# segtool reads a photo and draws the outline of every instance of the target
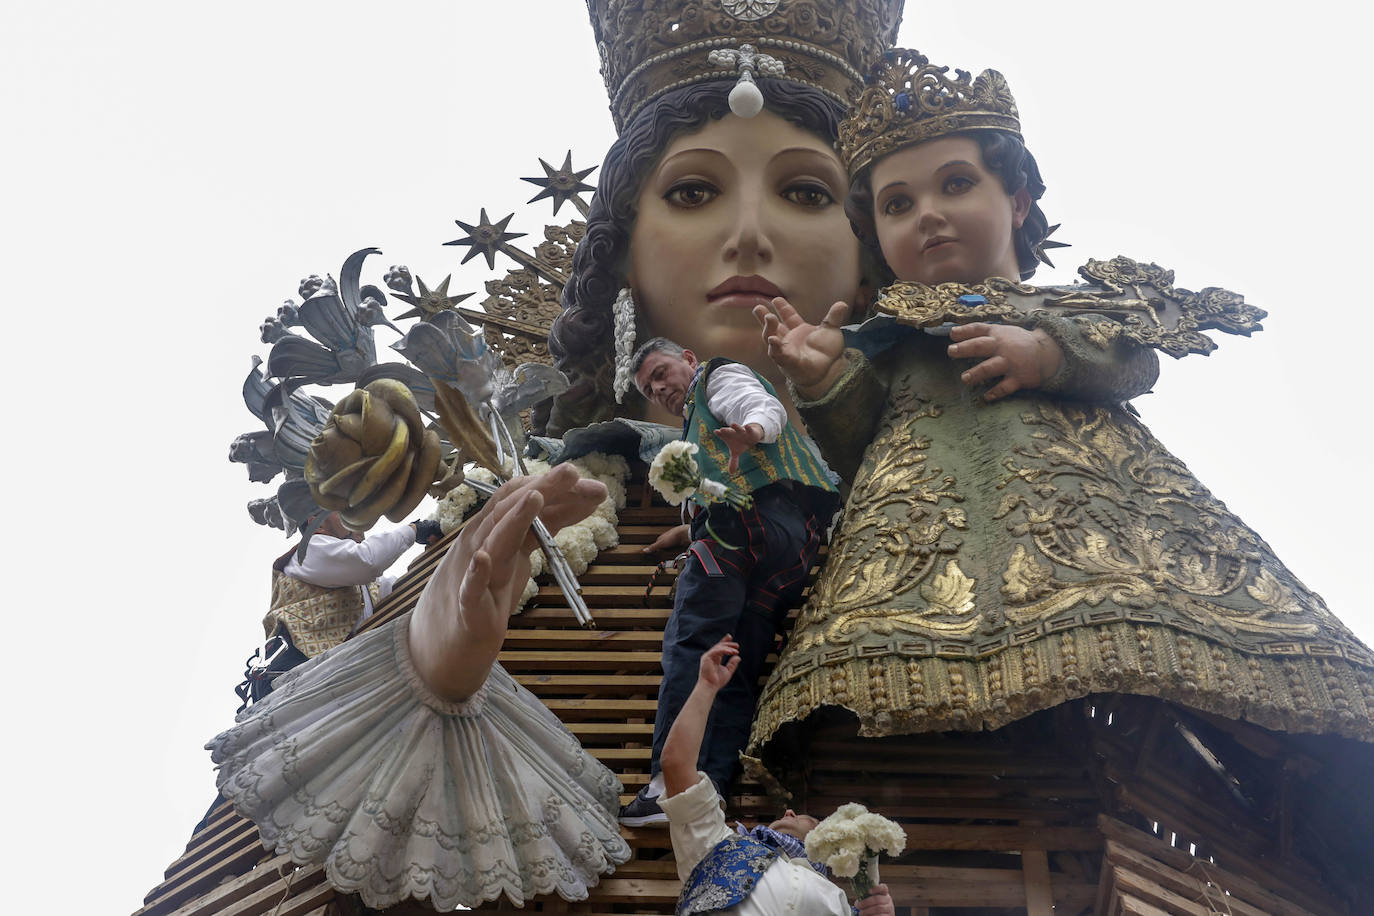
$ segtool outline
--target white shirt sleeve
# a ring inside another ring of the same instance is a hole
[[[370,535],[361,542],[325,536],[317,536],[311,539],[304,562],[298,561],[294,553],[283,569],[284,573],[307,583],[323,587],[338,587],[364,585],[376,579],[415,543],[415,531],[410,525],[406,525],[393,530]]]
[[[696,866],[713,848],[733,833],[726,825],[719,798],[711,781],[706,774],[698,771],[698,781],[687,789],[673,796],[660,796],[658,802],[669,820],[670,838],[680,880],[685,881]]]
[[[788,421],[786,410],[778,399],[768,393],[750,368],[740,363],[727,363],[714,368],[707,377],[707,405],[713,415],[722,423],[745,425],[752,422],[758,423],[763,429],[762,443],[771,443],[775,441]]]

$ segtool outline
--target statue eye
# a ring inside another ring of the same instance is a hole
[[[955,194],[960,194],[969,190],[974,187],[976,183],[973,179],[966,176],[958,175],[947,178],[943,185],[943,189],[946,193]]]
[[[834,198],[829,189],[822,185],[811,183],[802,183],[788,187],[782,192],[782,196],[786,199],[801,206],[811,208],[822,208],[835,202]]]
[[[881,211],[884,215],[893,216],[899,215],[909,210],[912,206],[912,202],[911,198],[904,194],[894,194],[883,202]]]
[[[702,206],[714,198],[719,193],[717,189],[707,183],[698,181],[680,183],[669,189],[663,198],[671,205],[682,208],[694,208]]]

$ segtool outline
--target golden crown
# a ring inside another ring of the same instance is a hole
[[[754,75],[787,80],[820,89],[842,105],[850,105],[863,85],[862,69],[894,41],[905,0],[586,0],[616,128],[619,132],[645,104],[666,91],[701,81],[721,79],[753,79]]]
[[[895,49],[886,52],[870,71],[868,83],[851,112],[839,126],[837,146],[850,175],[855,175],[878,159],[902,148],[956,132],[985,129],[1000,129],[1021,137],[1017,107],[1006,80],[997,70],[986,70],[974,78],[964,70],[955,70],[955,79],[946,76],[950,68],[931,65],[926,57],[915,50]]]

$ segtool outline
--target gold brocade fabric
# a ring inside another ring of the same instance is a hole
[[[825,566],[759,702],[749,753],[757,753],[780,728],[830,704],[856,713],[863,736],[994,727],[1088,693],[1123,692],[1160,697],[1279,730],[1332,733],[1374,741],[1374,655],[1278,560],[1265,542],[1229,511],[1125,409],[1033,393],[985,404],[958,381],[962,365],[943,355],[946,339],[920,334],[848,375],[821,403],[798,405],[832,467],[852,469],[863,455]]]
[[[273,569],[271,608],[263,620],[266,636],[271,637],[280,625],[289,632],[292,643],[309,658],[342,643],[357,624],[365,607],[361,586],[330,588],[309,584]],[[373,590],[372,595],[375,604],[377,594],[374,586],[367,586]]]

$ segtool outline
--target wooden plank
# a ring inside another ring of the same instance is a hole
[[[554,698],[543,700],[543,704],[558,716],[565,723],[582,720],[608,718],[624,721],[640,718],[652,721],[657,708],[657,701],[650,699],[603,699],[581,698]]]
[[[1211,882],[1177,870],[1157,860],[1131,849],[1114,840],[1107,840],[1106,845],[1106,859],[1111,866],[1129,871],[1185,898],[1211,907],[1229,909],[1233,916],[1274,916],[1274,910],[1252,906],[1235,893],[1227,893],[1229,889],[1219,883],[1207,872]]]
[[[1097,831],[1090,828],[1037,826],[995,826],[952,824],[903,824],[908,837],[907,850],[964,850],[1022,852],[1026,850],[1065,851],[1095,851],[1101,848],[1102,840]]]
[[[180,869],[176,876],[154,889],[140,913],[172,909],[203,893],[226,878],[241,875],[269,854],[260,843],[256,827],[246,822],[247,829],[232,842],[227,842],[208,851]]]
[[[662,635],[657,631],[560,629],[540,629],[509,630],[503,645],[503,652],[547,650],[556,652],[574,650],[645,651],[657,655],[661,653]]]
[[[249,898],[270,886],[277,886],[283,882],[283,875],[296,869],[288,854],[283,854],[260,864],[243,875],[214,889],[176,911],[175,916],[206,916],[220,912],[227,907]],[[320,870],[320,866],[312,866],[315,870]]]
[[[1186,898],[1163,887],[1151,880],[1124,868],[1117,868],[1114,877],[1114,881],[1119,893],[1130,896],[1160,908],[1161,912],[1169,913],[1178,916],[1212,916],[1213,911],[1211,907]]]
[[[569,730],[580,739],[597,739],[604,740],[610,738],[631,741],[651,741],[654,727],[653,722],[641,723],[576,722],[568,724]]]
[[[574,651],[510,652],[502,650],[497,658],[505,668],[513,673],[517,671],[525,672],[531,669],[548,670],[606,669],[616,671],[632,671],[657,670],[660,665],[660,652],[630,651],[617,652],[605,651]]]
[[[624,879],[611,877],[602,880],[590,891],[589,900],[602,903],[640,903],[644,902],[675,903],[681,888],[681,882],[675,879]]]
[[[301,916],[336,897],[337,893],[325,879],[322,866],[309,866],[292,873],[289,879],[282,879],[227,908],[199,911],[206,916]],[[175,914],[175,916],[190,916],[190,914]]]
[[[1117,907],[1108,911],[1115,916],[1166,916],[1178,916],[1128,894],[1120,894],[1117,900]]]
[[[1284,885],[1283,873],[1261,872],[1262,883],[1238,872],[1235,866],[1224,866],[1208,863],[1205,867],[1209,879],[1227,889],[1244,900],[1280,916],[1343,916],[1347,912],[1343,906],[1317,895],[1304,894],[1301,907],[1271,887]],[[1098,815],[1098,826],[1108,840],[1137,851],[1178,871],[1186,873],[1197,860],[1186,851],[1174,847],[1154,836],[1106,815]]]
[[[643,629],[661,634],[671,614],[671,606],[656,607],[597,608],[595,616],[596,625],[608,629]],[[528,606],[510,620],[511,630],[539,627],[575,627],[580,626],[569,615],[566,606],[555,608]]]
[[[1053,916],[1054,903],[1051,885],[1048,857],[1044,850],[1027,850],[1022,853],[1022,863],[1024,878],[1025,902],[1028,916]]]

